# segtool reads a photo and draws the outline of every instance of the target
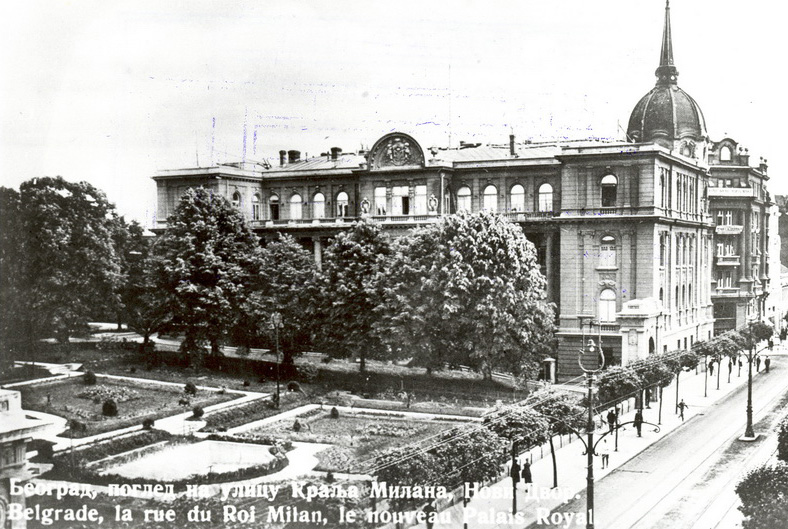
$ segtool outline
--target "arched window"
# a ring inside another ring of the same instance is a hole
[[[525,204],[525,195],[523,186],[519,184],[515,184],[511,189],[510,193],[511,207],[511,212],[523,212]]]
[[[291,196],[290,203],[290,219],[302,219],[302,199],[299,194],[295,194]]]
[[[489,185],[484,189],[483,196],[483,210],[490,212],[497,212],[497,206],[498,202],[497,191],[496,187],[493,185]]]
[[[325,197],[323,193],[318,192],[314,195],[313,200],[313,218],[320,219],[325,217]]]
[[[723,162],[730,162],[732,158],[732,151],[730,147],[726,145],[727,146],[723,146],[720,150],[720,161]]]
[[[617,258],[616,245],[616,241],[614,237],[609,235],[604,237],[601,239],[600,252],[600,256],[599,267],[612,268],[616,267]]]
[[[261,202],[259,194],[255,193],[252,197],[252,220],[261,220]]]
[[[457,192],[457,212],[471,212],[471,191],[469,187],[465,186],[459,188]]]
[[[553,190],[552,186],[548,183],[544,183],[539,187],[538,198],[538,210],[541,212],[553,212]]]
[[[614,290],[610,289],[605,289],[600,293],[599,302],[599,318],[600,322],[615,322],[616,304],[616,295]]]
[[[240,193],[237,191],[233,193],[232,198],[232,203],[233,207],[238,208],[240,207],[241,203],[241,197]]]
[[[276,195],[272,195],[269,199],[269,205],[270,219],[275,221],[280,219],[280,208],[279,210],[280,204],[279,197]]]
[[[348,207],[349,201],[348,194],[343,191],[338,194],[336,199],[337,211],[337,217],[344,217],[348,216]]]
[[[616,176],[610,174],[603,177],[601,181],[601,203],[602,207],[615,207],[617,198],[617,180]]]

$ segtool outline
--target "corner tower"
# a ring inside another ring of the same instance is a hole
[[[633,141],[647,143],[653,142],[692,158],[701,159],[705,158],[705,146],[707,135],[704,116],[699,106],[691,96],[678,87],[677,80],[679,73],[674,63],[670,21],[670,8],[667,0],[659,65],[655,72],[657,79],[656,86],[637,103],[630,117],[627,132],[628,137]]]

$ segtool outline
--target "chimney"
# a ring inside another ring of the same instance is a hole
[[[339,158],[338,157],[342,152],[342,148],[338,147],[333,147],[330,149],[331,153],[331,160],[335,161]]]
[[[767,174],[768,164],[768,160],[764,158],[761,158],[760,161],[759,167],[760,171],[764,174]]]
[[[740,150],[740,164],[745,166],[749,166],[749,155],[748,150],[749,149],[745,148],[742,150]]]
[[[288,158],[288,163],[295,163],[300,161],[300,151],[296,150],[289,150],[288,152],[287,150]]]
[[[283,150],[280,150],[279,153],[279,158],[280,166],[284,166],[286,161],[286,159],[287,151]]]
[[[511,156],[515,156],[515,135],[510,133],[509,138],[509,142],[510,154]]]

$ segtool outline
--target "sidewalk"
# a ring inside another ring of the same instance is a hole
[[[569,499],[573,499],[586,488],[587,458],[584,445],[573,435],[570,440],[555,438],[559,489],[552,489],[553,471],[549,445],[534,448],[518,456],[521,462],[530,458],[533,481],[530,491],[526,493],[522,482],[517,485],[517,516],[512,516],[512,482],[509,476],[483,489],[463,508],[462,501],[440,512],[440,516],[434,525],[435,529],[462,528],[464,520],[471,527],[510,528],[523,528],[539,520],[548,525],[555,523],[544,520],[551,511]],[[615,433],[603,438],[610,454],[609,467],[601,470],[601,458],[594,457],[594,475],[596,482],[681,426],[683,422],[675,412],[676,388],[674,381],[663,390],[662,417],[659,433],[653,426],[643,424],[641,437],[637,437],[636,431],[631,424],[621,428],[618,433],[618,450],[615,450]],[[685,422],[689,421],[738,387],[746,384],[747,364],[743,365],[740,376],[735,365],[728,384],[728,365],[723,362],[718,391],[716,364],[713,377],[708,377],[705,398],[704,393],[705,370],[699,365],[697,376],[694,371],[681,374],[679,384],[679,400],[683,399],[688,406],[685,412]],[[659,402],[654,402],[643,410],[644,421],[655,424],[659,422]],[[635,410],[630,398],[630,406],[624,405],[620,424],[634,420]],[[595,441],[607,431],[607,427],[600,427],[598,414]],[[770,356],[781,356],[788,353],[783,345],[779,345]],[[758,374],[753,365],[753,378],[761,376],[763,369]]]

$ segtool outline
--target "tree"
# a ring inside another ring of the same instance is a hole
[[[534,247],[524,236],[519,226],[490,213],[448,216],[433,224],[414,230],[411,235],[400,239],[386,278],[385,302],[380,310],[382,316],[378,328],[391,348],[414,358],[415,362],[430,369],[443,366],[447,362],[471,365],[480,370],[489,378],[494,369],[501,369],[518,375],[524,372],[534,373],[543,357],[555,348],[553,308],[545,298],[545,280],[539,270]]]
[[[501,408],[492,413],[485,416],[483,424],[500,437],[507,440],[514,445],[516,449],[525,449],[544,443],[550,430],[549,422],[545,417],[530,406],[522,405],[515,405]]]
[[[779,460],[776,464],[760,466],[749,472],[737,485],[735,491],[739,495],[742,504],[739,508],[745,516],[743,523],[743,529],[773,529],[785,526],[785,522],[788,518],[788,504],[785,500],[788,495],[788,464]]]
[[[86,182],[72,183],[60,177],[52,178],[34,178],[21,184],[19,193],[4,188],[2,195],[2,274],[3,323],[4,341],[22,335],[29,345],[37,338],[54,335],[65,341],[76,330],[84,328],[97,306],[103,306],[115,298],[120,269],[112,238],[115,218],[114,206],[108,202],[104,193]]]
[[[243,302],[236,324],[236,330],[242,344],[248,346],[257,336],[261,335],[267,338],[266,343],[272,349],[274,346],[269,323],[274,312],[280,313],[282,317],[282,327],[279,332],[282,340],[283,363],[292,363],[294,354],[303,351],[308,343],[308,329],[310,321],[308,311],[308,303],[311,297],[310,285],[316,272],[316,265],[310,253],[297,243],[293,237],[280,234],[279,239],[268,244],[260,253],[259,272],[251,276],[248,288],[251,295]]]
[[[485,482],[499,475],[501,466],[506,458],[507,443],[499,435],[488,429],[474,424],[448,430],[442,433],[436,440],[436,447],[431,450],[435,457],[441,471],[438,476],[438,483],[451,489],[464,483]]]
[[[322,262],[322,272],[317,276],[315,296],[311,311],[314,323],[316,345],[324,352],[334,357],[349,357],[355,354],[360,358],[359,370],[364,372],[366,359],[385,355],[388,351],[373,328],[378,318],[375,310],[381,303],[383,296],[381,280],[384,265],[391,252],[390,242],[379,227],[370,221],[361,221],[353,224],[350,230],[338,234],[326,249]]]
[[[553,439],[554,435],[565,435],[577,432],[586,425],[586,418],[584,414],[584,410],[580,405],[576,396],[551,389],[546,389],[532,394],[526,402],[531,406],[547,420],[548,426],[547,438],[550,446],[553,466],[553,488],[558,487],[558,478],[557,461]]]
[[[614,366],[604,371],[599,380],[598,387],[598,407],[603,408],[615,405],[619,402],[627,398],[634,397],[644,385],[643,381],[636,371],[628,366]]]
[[[439,463],[434,454],[411,446],[389,449],[376,457],[374,465],[376,477],[378,481],[397,486],[411,486],[420,487],[436,485],[439,479],[441,470]],[[409,497],[390,498],[391,505],[396,509],[408,508],[415,501]]]
[[[181,347],[184,353],[200,357],[203,344],[210,344],[212,354],[220,354],[219,344],[238,314],[242,301],[247,298],[249,279],[259,267],[259,247],[257,238],[247,226],[241,213],[223,197],[203,188],[189,190],[182,196],[174,214],[169,218],[167,230],[155,243],[153,270],[156,289],[161,304],[171,315],[171,322],[186,334]]]

